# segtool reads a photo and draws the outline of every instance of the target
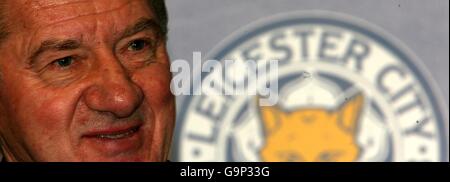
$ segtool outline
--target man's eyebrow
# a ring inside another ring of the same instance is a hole
[[[138,20],[135,24],[131,26],[126,28],[121,35],[119,40],[133,35],[142,31],[149,30],[154,31],[154,33],[156,33],[157,38],[161,38],[160,37],[162,34],[161,27],[159,23],[152,19],[143,17],[143,18],[138,19]]]
[[[71,39],[63,40],[49,39],[51,40],[46,40],[41,43],[39,47],[34,51],[33,52],[29,58],[30,62],[30,66],[31,65],[36,61],[34,60],[41,54],[47,51],[52,50],[58,51],[71,50],[79,48],[81,45],[80,41]]]
[[[61,51],[66,50],[72,50],[81,47],[81,42],[77,40],[72,39],[64,40],[51,39],[42,42],[39,47],[33,52],[29,58],[29,65],[33,65],[37,57],[44,52],[51,50]],[[142,31],[149,30],[154,31],[158,39],[162,36],[161,27],[159,23],[152,19],[148,18],[140,18],[135,24],[131,26],[126,28],[121,35],[119,40],[133,35]]]

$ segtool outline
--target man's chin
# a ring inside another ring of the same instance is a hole
[[[78,161],[85,162],[149,162],[151,161],[149,152],[147,151],[132,151],[134,152],[129,152],[112,156],[110,155],[104,155],[97,153],[87,154],[87,156],[81,157],[82,159]]]
[[[125,156],[107,157],[95,157],[91,159],[84,161],[82,162],[149,162],[149,159],[146,159],[145,156],[133,155],[125,155]]]

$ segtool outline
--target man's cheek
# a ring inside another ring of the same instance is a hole
[[[24,95],[24,100],[28,100],[28,102],[24,102],[18,103],[18,108],[24,108],[20,110],[15,114],[15,118],[14,120],[18,130],[15,131],[19,133],[19,140],[25,144],[25,148],[30,152],[35,160],[52,160],[58,158],[57,156],[64,156],[64,154],[69,155],[69,151],[70,147],[73,143],[71,139],[71,133],[68,128],[69,121],[67,115],[67,102],[59,99],[45,100],[47,94],[41,94],[41,97],[33,100],[27,97],[28,95]]]
[[[55,98],[53,99],[44,101],[40,106],[38,106],[36,115],[36,119],[40,120],[43,122],[47,123],[51,126],[68,124],[67,120],[70,120],[69,116],[69,112],[73,109],[71,109],[73,104],[70,100],[68,100],[61,98]],[[48,128],[52,129],[51,127]]]
[[[170,90],[170,86],[171,76],[169,69],[166,65],[155,65],[154,67],[150,66],[142,70],[135,74],[134,80],[139,87],[141,88],[144,93],[146,100],[152,105],[153,109],[164,108],[163,106],[167,104],[173,100],[173,95]]]
[[[68,129],[70,128],[71,114],[74,110],[73,105],[73,98],[61,96],[57,93],[51,92],[42,92],[40,98],[34,100],[30,98],[34,102],[22,103],[29,105],[22,115],[24,121],[27,121],[25,126],[29,132],[33,132],[33,136],[40,135],[45,138],[41,139],[53,140],[57,140],[64,137],[61,135],[69,135]]]

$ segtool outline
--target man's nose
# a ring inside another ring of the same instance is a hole
[[[123,67],[116,61],[110,61],[99,68],[103,71],[101,71],[96,74],[100,77],[99,81],[89,87],[85,91],[84,96],[84,100],[86,104],[90,109],[102,112],[109,112],[113,114],[117,117],[121,118],[129,116],[137,109],[141,103],[143,99],[143,95],[142,91],[139,86],[134,83],[128,75]]]

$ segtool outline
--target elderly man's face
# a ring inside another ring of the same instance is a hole
[[[174,98],[169,89],[171,75],[169,71],[169,62],[164,39],[159,29],[155,15],[145,0],[36,0],[30,1],[20,0],[7,0],[6,5],[6,21],[10,35],[0,46],[0,131],[3,151],[8,160],[33,161],[162,161],[167,158],[174,122]]]

